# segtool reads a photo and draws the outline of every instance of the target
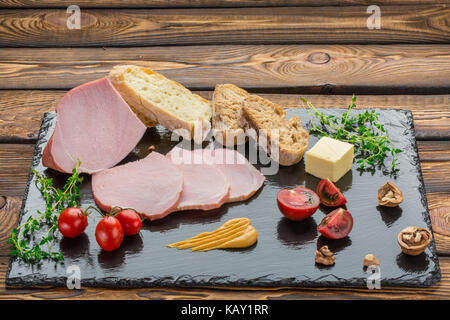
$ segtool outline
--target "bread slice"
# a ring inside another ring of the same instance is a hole
[[[279,162],[280,165],[289,166],[298,163],[302,158],[308,145],[309,135],[303,128],[299,117],[295,116],[286,121],[286,111],[280,106],[270,101],[255,95],[251,95],[243,101],[239,122],[240,125],[247,130],[254,129],[257,136],[258,142],[273,159]]]
[[[239,116],[243,101],[249,96],[248,92],[232,84],[221,84],[216,86],[213,96],[212,103],[213,114],[212,119],[212,124],[216,140],[226,146],[231,147],[237,144],[245,143],[247,137],[244,133],[244,130],[239,126],[238,122]]]
[[[111,82],[131,108],[141,120],[145,124],[150,127],[158,123],[169,130],[174,131],[188,139],[194,138],[195,142],[201,142],[211,128],[210,122],[212,114],[212,110],[210,102],[195,94],[180,84],[165,77],[147,68],[133,65],[120,65],[114,67],[109,74],[109,78]]]

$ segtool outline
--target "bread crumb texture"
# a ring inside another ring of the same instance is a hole
[[[123,74],[123,80],[144,98],[160,108],[178,118],[186,121],[193,122],[200,120],[210,121],[212,114],[211,105],[208,101],[195,94],[175,81],[170,80],[159,74],[148,69],[135,66],[129,66]]]

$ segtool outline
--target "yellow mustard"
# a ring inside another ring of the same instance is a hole
[[[192,251],[208,251],[214,249],[237,248],[244,248],[253,245],[257,239],[257,232],[255,228],[250,225],[250,219],[246,218],[236,218],[226,222],[219,228],[211,232],[205,232],[186,240],[175,243],[169,244],[168,247],[175,247],[179,249],[191,248]]]

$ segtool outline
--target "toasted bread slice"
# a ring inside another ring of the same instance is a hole
[[[147,68],[133,65],[120,65],[114,67],[109,74],[109,78],[111,82],[138,117],[149,127],[153,126],[158,123],[169,130],[173,131],[177,130],[177,133],[188,139],[193,137],[197,142],[202,141],[211,127],[210,122],[212,114],[212,110],[210,102],[195,94],[180,84],[165,77]]]
[[[243,103],[239,120],[240,125],[247,130],[254,129],[259,143],[271,157],[282,165],[287,166],[298,163],[302,158],[308,145],[309,135],[303,128],[299,117],[295,116],[286,121],[286,113],[281,106],[255,95],[251,95],[242,102]]]
[[[212,123],[214,131],[214,135],[217,141],[224,145],[231,147],[237,144],[242,144],[247,140],[243,129],[239,126],[238,121],[243,101],[249,96],[248,92],[232,84],[222,84],[216,86],[213,96],[212,103],[213,114]]]

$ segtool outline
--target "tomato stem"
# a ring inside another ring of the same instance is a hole
[[[91,214],[88,211],[92,209],[93,210],[97,212],[102,216],[104,217],[105,216],[102,211],[97,208],[93,206],[90,206],[83,211],[83,215],[88,216]]]

